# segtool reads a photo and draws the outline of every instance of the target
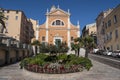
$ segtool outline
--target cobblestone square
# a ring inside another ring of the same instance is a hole
[[[120,78],[120,69],[114,68],[96,61],[92,60],[93,66],[90,70],[90,71],[83,70],[85,71],[81,72],[74,73],[64,74],[39,74],[30,72],[25,70],[19,69],[19,63],[13,64],[8,66],[2,67],[0,69],[0,80],[119,80]]]

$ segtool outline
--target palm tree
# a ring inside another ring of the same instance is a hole
[[[84,48],[86,49],[85,56],[86,57],[88,57],[88,54],[90,50],[91,49],[95,46],[94,41],[94,40],[91,36],[87,36],[83,38]]]
[[[5,30],[5,28],[6,28],[4,20],[6,19],[4,16],[3,12],[0,12],[0,22]],[[0,9],[0,11],[1,11],[1,10]]]
[[[86,50],[85,55],[85,57],[88,57],[88,54],[89,50],[93,48],[94,46],[95,48],[94,40],[91,36],[87,36],[82,38],[77,38],[73,41],[75,41],[75,45],[74,42],[71,46],[73,50],[75,50],[76,53],[79,57],[80,53],[78,52],[80,52],[80,48],[84,46],[85,50]]]
[[[78,51],[77,51],[78,49],[78,45],[74,43],[71,43],[71,46],[72,50],[75,50],[75,54],[77,55]]]
[[[35,45],[39,46],[40,44],[41,43],[37,40],[34,40],[33,43],[30,44]]]
[[[74,39],[75,44],[72,44],[72,48],[74,49],[76,54],[77,54],[78,57],[80,55],[79,51],[80,53],[80,49],[83,45],[83,41],[82,38],[78,37],[79,38]]]
[[[40,46],[40,42],[38,40],[34,40],[36,41],[33,41],[33,43],[31,43],[35,48],[35,55],[36,55],[38,50],[38,46]]]

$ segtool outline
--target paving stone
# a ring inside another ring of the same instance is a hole
[[[114,68],[96,61],[92,60],[93,66],[90,70],[90,71],[85,70],[82,72],[73,73],[65,74],[47,74],[33,73],[25,70],[19,69],[19,63],[18,63],[11,65],[3,67],[0,68],[0,80],[120,80],[120,69]]]

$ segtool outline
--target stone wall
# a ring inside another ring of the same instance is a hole
[[[31,52],[27,49],[23,49],[9,48],[4,47],[6,48],[1,48],[0,46],[0,66],[6,65],[9,64],[14,63],[23,59],[26,57],[27,57],[31,56],[32,55],[28,53]]]

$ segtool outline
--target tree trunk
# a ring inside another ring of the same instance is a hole
[[[88,58],[88,48],[86,48],[85,55],[86,58]]]
[[[37,55],[37,46],[35,46],[35,55]]]
[[[79,53],[80,49],[78,47],[78,51],[77,54],[78,52],[78,56],[79,58]]]
[[[79,50],[75,50],[75,54],[77,57],[78,52],[77,51]]]

